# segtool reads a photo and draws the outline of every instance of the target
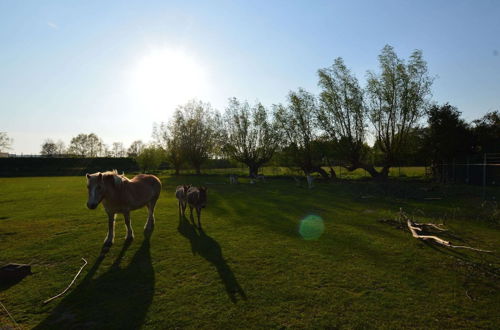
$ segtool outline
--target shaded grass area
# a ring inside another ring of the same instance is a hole
[[[414,167],[406,166],[404,167],[391,167],[389,173],[389,177],[398,178],[425,178],[425,167]],[[303,171],[298,168],[289,167],[265,166],[260,169],[259,173],[268,176],[302,176],[304,175]],[[357,169],[353,171],[349,171],[340,166],[333,166],[334,171],[339,179],[349,179],[351,180],[372,178],[371,177],[368,172],[362,169]],[[204,169],[201,171],[205,174],[217,174],[221,175],[226,174],[235,174],[243,176],[248,176],[248,167],[243,166],[241,167],[214,169]],[[194,169],[183,169],[181,172],[182,175],[195,174]],[[174,170],[168,170],[164,173],[170,174],[174,174]],[[331,168],[324,167],[325,171],[329,172]],[[376,167],[379,172],[382,167]]]
[[[86,196],[85,177],[25,178],[0,179],[0,262],[32,263],[34,274],[11,286],[0,287],[0,299],[22,327],[43,329],[64,328],[257,328],[387,327],[464,328],[498,326],[500,305],[499,276],[499,248],[500,230],[495,206],[484,207],[473,187],[434,186],[419,182],[367,182],[317,183],[315,189],[298,188],[290,178],[271,178],[265,183],[228,185],[226,175],[163,177],[163,190],[156,211],[156,229],[150,237],[141,234],[147,215],[145,209],[132,212],[132,223],[137,237],[130,245],[124,241],[125,229],[121,216],[117,219],[115,244],[105,255],[100,252],[107,228],[106,217],[101,207],[94,211],[85,209]],[[395,218],[400,207],[420,221],[443,222],[450,230],[450,240],[497,252],[491,254],[450,250],[415,241],[409,233],[377,220]],[[208,186],[209,204],[202,212],[202,230],[195,228],[187,218],[179,218],[174,192],[176,185],[181,183],[204,184]],[[324,234],[317,240],[304,240],[299,233],[300,221],[309,215],[320,216],[324,222]],[[74,286],[65,296],[46,305],[41,303],[65,288],[81,266],[81,256],[90,262]],[[0,324],[11,325],[7,316],[0,311]],[[489,194],[499,200],[499,191],[490,189]],[[426,200],[427,196],[442,199]]]

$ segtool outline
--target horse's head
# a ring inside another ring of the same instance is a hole
[[[87,182],[88,196],[87,207],[90,209],[95,209],[104,197],[106,186],[105,186],[102,173],[98,172],[93,174],[86,174]]]

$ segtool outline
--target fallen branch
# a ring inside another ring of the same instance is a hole
[[[419,226],[425,226],[430,227],[436,229],[440,231],[447,231],[447,229],[441,228],[442,224],[438,224],[438,225],[431,223],[417,223],[413,222],[414,225]]]
[[[449,241],[444,240],[436,236],[430,235],[421,235],[417,232],[423,232],[423,226],[429,226],[437,229],[444,232],[444,229],[440,228],[436,225],[432,224],[421,224],[413,222],[410,218],[403,213],[402,209],[400,209],[400,219],[406,220],[408,228],[412,234],[413,237],[418,239],[425,240],[431,240],[440,245],[452,248],[459,248],[468,249],[476,251],[481,252],[491,253],[492,251],[480,249],[475,248],[467,246],[462,246],[454,245]]]
[[[44,301],[44,305],[45,304],[65,294],[73,284],[83,269],[87,264],[87,262],[83,257],[82,259],[84,262],[80,269],[71,282],[66,288],[64,291],[55,296],[48,299]]]

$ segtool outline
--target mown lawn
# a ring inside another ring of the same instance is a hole
[[[414,167],[408,166],[406,167],[392,167],[389,171],[389,177],[394,178],[425,178],[425,167]],[[303,172],[298,168],[285,167],[269,166],[260,168],[259,173],[269,176],[304,176]],[[338,178],[343,179],[364,179],[371,178],[368,172],[362,169],[357,169],[351,172],[340,166],[334,166],[333,168]],[[248,175],[248,167],[238,167],[236,168],[208,169],[204,169],[204,174],[214,174],[225,175],[228,173],[246,176]],[[192,169],[183,169],[181,174],[193,174],[196,172]],[[324,166],[324,170],[329,173],[330,168]],[[165,171],[170,174],[174,173],[173,169]],[[380,166],[375,168],[380,171]]]
[[[291,178],[270,178],[266,183],[229,185],[225,176],[162,176],[163,191],[156,210],[156,227],[151,237],[144,237],[142,230],[146,217],[146,210],[135,211],[131,216],[136,238],[131,244],[124,244],[125,228],[121,217],[117,220],[115,243],[107,254],[101,255],[101,246],[107,231],[106,216],[101,206],[93,211],[86,209],[85,177],[0,178],[0,262],[32,263],[33,274],[20,282],[0,285],[0,300],[22,328],[60,329],[77,328],[209,328],[213,329],[234,328],[495,328],[500,324],[499,241],[498,209],[494,203],[481,204],[477,187],[446,187],[411,181],[382,183],[349,181],[338,183],[317,183],[313,190],[297,186]],[[457,243],[495,251],[491,254],[441,248],[417,241],[408,233],[380,219],[395,219],[400,207],[420,221],[444,222],[451,232],[445,237]],[[174,187],[180,183],[206,183],[209,188],[209,203],[202,215],[203,232],[198,231],[178,216]],[[309,214],[322,217],[325,232],[317,240],[305,240],[300,233],[300,224]],[[62,291],[80,268],[83,256],[89,263],[72,288],[64,297],[43,305],[44,300]],[[5,327],[14,325],[0,308],[0,324]],[[500,198],[499,190],[489,190],[489,196]],[[426,196],[443,198],[438,200],[425,200]]]

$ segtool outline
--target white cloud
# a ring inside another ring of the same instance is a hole
[[[54,29],[58,29],[59,28],[58,25],[53,22],[49,21],[48,20],[47,24],[50,28]]]

